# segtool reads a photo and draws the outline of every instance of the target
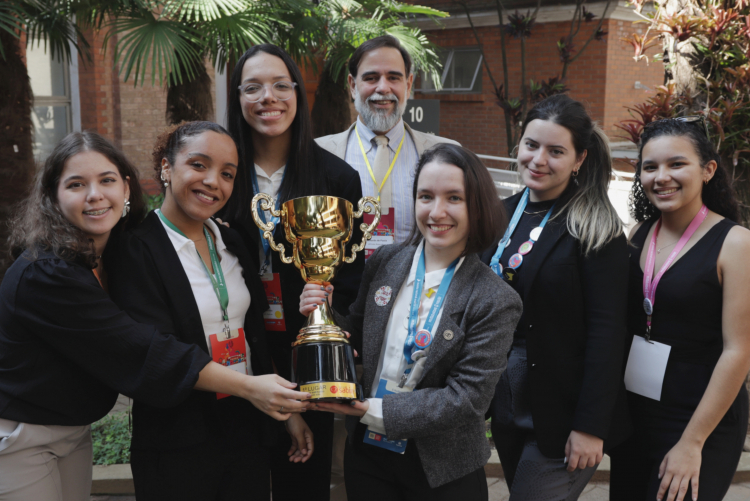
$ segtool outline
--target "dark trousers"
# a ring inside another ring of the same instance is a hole
[[[361,436],[354,446],[347,440],[344,459],[345,479],[347,498],[352,501],[488,501],[488,489],[484,469],[481,468],[461,478],[435,488],[429,486],[416,448],[411,442],[403,455],[361,442]],[[450,451],[446,450],[445,455],[451,455]]]
[[[268,449],[247,440],[228,442],[214,437],[202,443],[188,448],[165,451],[147,450],[131,450],[131,462],[136,498],[141,501],[269,501],[270,497],[270,454]]]
[[[327,412],[309,411],[301,414],[313,433],[314,441],[314,452],[311,458],[305,463],[290,463],[288,454],[291,444],[291,440],[288,434],[280,434],[279,444],[272,449],[271,456],[271,466],[273,501],[298,501],[302,499],[310,501],[328,501],[330,497],[331,472],[334,414]]]

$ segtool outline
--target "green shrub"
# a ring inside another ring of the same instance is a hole
[[[147,210],[150,211],[161,207],[164,199],[164,193],[159,193],[155,195],[150,195],[144,194],[144,198],[146,203]]]
[[[96,422],[91,425],[91,429],[93,446],[93,464],[98,465],[125,464],[130,462],[129,455],[129,451],[131,439],[131,433],[129,423],[130,407],[125,411],[109,415]]]

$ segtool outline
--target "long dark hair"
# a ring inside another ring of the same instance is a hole
[[[661,212],[650,202],[646,195],[640,178],[643,148],[650,140],[662,136],[681,136],[687,138],[693,145],[702,167],[712,160],[716,162],[717,167],[713,177],[703,187],[701,196],[704,204],[711,210],[736,223],[740,216],[739,206],[726,169],[722,166],[722,161],[714,146],[706,135],[703,126],[697,122],[685,122],[673,119],[666,119],[653,122],[643,130],[639,147],[639,154],[635,177],[630,196],[630,207],[631,213],[636,221],[640,222],[660,216]]]
[[[73,132],[63,138],[56,146],[45,162],[43,168],[37,173],[31,194],[20,206],[15,216],[10,223],[11,231],[9,239],[11,258],[16,259],[28,248],[31,259],[35,259],[39,250],[51,250],[59,257],[66,260],[80,262],[92,268],[96,267],[96,256],[92,241],[84,235],[83,231],[68,221],[59,210],[57,192],[63,170],[67,161],[72,157],[80,153],[90,151],[100,153],[116,166],[124,182],[129,182],[124,178],[129,177],[130,199],[130,213],[116,224],[110,235],[110,241],[122,231],[138,224],[145,217],[145,204],[136,169],[127,159],[124,154],[103,137],[93,132]]]
[[[244,219],[250,217],[250,202],[255,193],[252,182],[251,173],[254,168],[254,150],[252,140],[252,130],[245,120],[241,110],[239,88],[245,63],[260,52],[266,53],[280,58],[285,64],[296,86],[297,107],[296,114],[291,125],[292,139],[283,182],[280,187],[279,198],[281,202],[307,195],[328,195],[328,186],[326,175],[322,171],[321,149],[313,140],[312,123],[303,78],[297,65],[284,50],[272,44],[261,44],[253,47],[244,53],[237,63],[230,78],[229,101],[227,114],[228,130],[238,145],[239,165],[233,193],[228,202],[225,215],[230,220]]]
[[[561,206],[559,214],[566,213],[568,231],[581,242],[585,254],[597,250],[622,233],[622,222],[610,201],[607,192],[612,173],[612,160],[607,136],[591,119],[583,105],[566,95],[561,94],[549,97],[535,105],[529,112],[523,123],[521,134],[522,138],[529,123],[536,119],[548,121],[566,128],[571,134],[576,155],[580,156],[585,150],[588,154],[579,169],[577,177],[569,183],[560,200]]]
[[[413,204],[416,204],[419,177],[424,166],[429,163],[435,161],[456,166],[464,172],[464,186],[469,224],[469,233],[467,243],[462,256],[483,251],[497,243],[506,228],[508,223],[503,204],[498,197],[494,183],[488,170],[474,153],[463,147],[447,143],[440,143],[422,153],[416,169],[413,187]],[[407,241],[413,245],[417,244],[423,239],[415,220]]]

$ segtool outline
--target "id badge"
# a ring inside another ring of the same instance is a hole
[[[662,343],[646,341],[642,336],[634,335],[625,372],[624,382],[627,390],[654,400],[660,401],[663,383],[670,352],[672,347]]]
[[[390,208],[387,214],[381,214],[381,218],[377,228],[373,231],[371,239],[367,241],[365,249],[365,258],[366,260],[374,253],[376,249],[384,245],[394,244],[395,240],[395,208]],[[374,216],[370,214],[363,214],[363,222],[368,225],[374,220]]]
[[[389,440],[386,435],[372,430],[368,427],[365,432],[364,443],[379,447],[402,454],[406,451],[407,440]],[[409,392],[413,389],[406,387],[399,388],[397,382],[388,381],[384,379],[380,379],[375,398],[383,398],[385,395],[404,392]]]
[[[269,307],[270,308],[263,313],[266,331],[286,331],[279,273],[266,273],[260,277],[266,294]]]
[[[247,352],[244,329],[240,328],[230,331],[228,340],[224,333],[216,334],[211,334],[209,337],[211,348],[211,352],[213,361],[238,372],[247,375]],[[221,399],[230,396],[229,394],[217,393],[217,399]]]

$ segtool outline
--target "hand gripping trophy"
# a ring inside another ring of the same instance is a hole
[[[304,281],[311,283],[327,284],[332,280],[338,267],[344,262],[352,263],[355,259],[357,252],[362,251],[380,221],[380,210],[378,202],[373,197],[364,197],[359,200],[357,213],[353,211],[353,205],[345,199],[327,196],[310,196],[293,199],[282,204],[278,210],[273,209],[273,198],[266,193],[258,193],[253,197],[251,209],[256,225],[263,230],[263,237],[268,240],[272,249],[279,252],[281,261],[287,264],[292,263],[298,268]],[[325,303],[311,313],[293,345],[292,362],[292,381],[298,383],[300,391],[312,393],[311,401],[347,402],[354,399],[363,400],[362,390],[356,379],[353,349],[341,328],[335,324],[327,298]],[[275,243],[273,236],[274,222],[265,223],[260,217],[258,211],[259,202],[261,210],[268,211],[283,224],[286,239],[292,246],[292,257],[285,256],[285,246]],[[353,220],[374,211],[374,219],[369,226],[362,222],[360,226],[364,234],[361,243],[351,245],[351,256],[345,257],[345,246],[352,236]]]

